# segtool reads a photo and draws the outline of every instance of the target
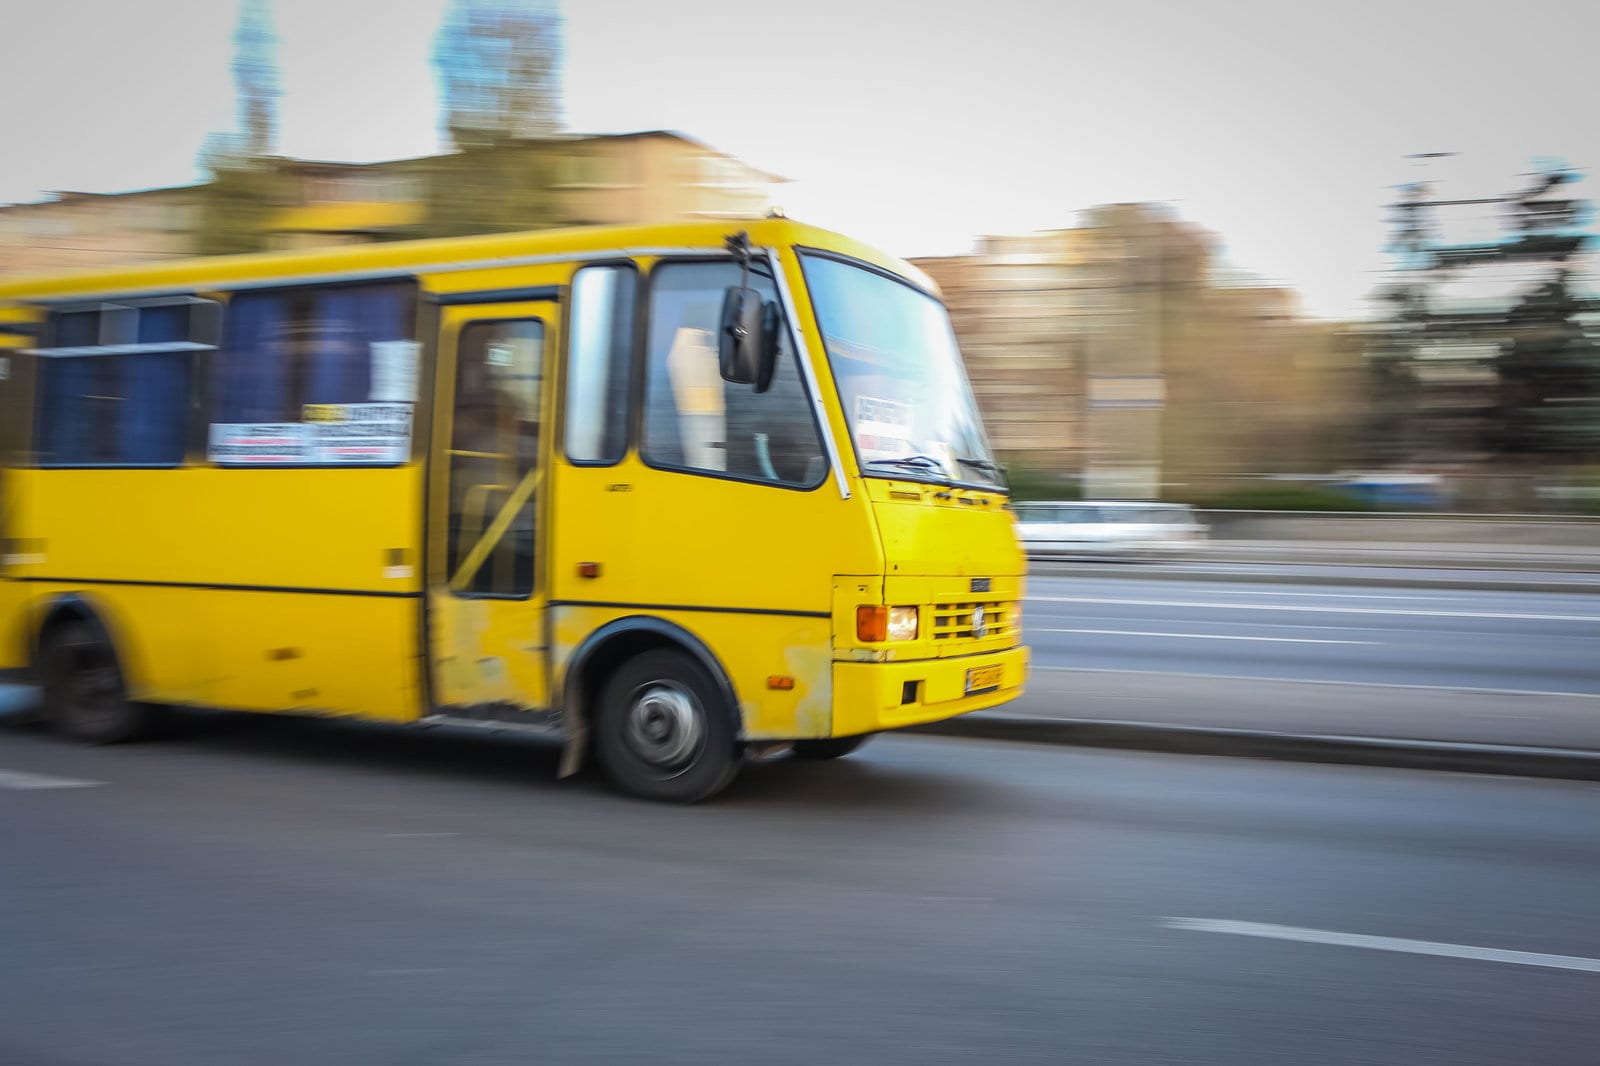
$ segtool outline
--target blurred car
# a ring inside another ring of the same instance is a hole
[[[1132,559],[1173,556],[1198,549],[1204,544],[1208,532],[1189,505],[1135,501],[1078,501],[1070,502],[1029,502],[1013,504],[1018,533],[1029,558],[1087,557]]]

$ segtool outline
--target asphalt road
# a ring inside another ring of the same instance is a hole
[[[240,716],[201,720],[174,741],[112,749],[73,748],[34,731],[0,730],[0,1061],[10,1066],[205,1066],[245,1064],[906,1063],[1494,1064],[1593,1064],[1600,1041],[1600,787],[1583,784],[985,744],[930,738],[886,737],[837,765],[756,765],[718,802],[687,810],[619,800],[593,781],[554,782],[555,749],[524,742]]]
[[[1078,578],[1031,577],[1023,620],[1038,666],[1213,674],[1266,678],[1486,688],[1600,695],[1600,594],[1440,590]]]
[[[1295,732],[1600,749],[1600,594],[1348,587],[1206,581],[1033,576],[1024,610],[1025,633],[1035,658],[1028,696],[1003,709],[1005,713]]]

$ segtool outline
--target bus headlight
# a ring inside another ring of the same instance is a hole
[[[874,605],[858,606],[856,615],[858,640],[865,643],[915,640],[918,634],[918,608],[914,606],[903,606],[889,607]]]
[[[903,641],[916,640],[918,633],[918,609],[913,606],[896,606],[889,609],[887,630],[889,641]]]

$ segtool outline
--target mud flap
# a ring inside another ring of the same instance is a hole
[[[567,734],[558,769],[558,779],[565,779],[576,774],[582,769],[588,745],[588,732],[587,723],[580,713],[569,712],[567,716]]]

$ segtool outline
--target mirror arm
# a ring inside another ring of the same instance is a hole
[[[725,238],[725,245],[735,260],[741,266],[741,275],[740,288],[748,288],[750,268],[750,263],[753,253],[748,234],[745,230],[729,235]]]

